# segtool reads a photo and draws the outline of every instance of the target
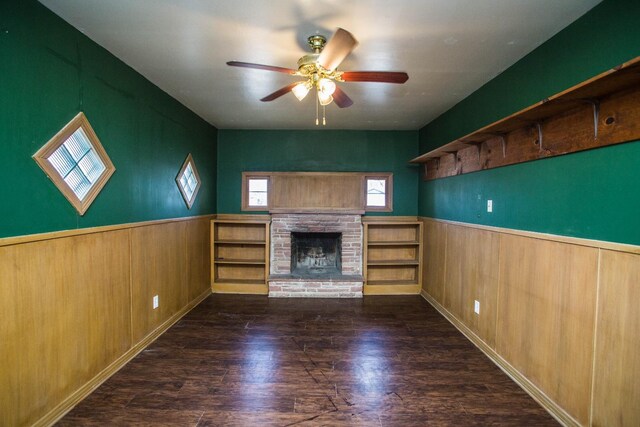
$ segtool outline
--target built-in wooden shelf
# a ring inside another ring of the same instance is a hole
[[[269,219],[263,219],[249,218],[245,220],[237,217],[233,219],[216,219],[211,221],[211,239],[212,243],[211,258],[212,273],[211,271],[212,291],[222,293],[268,293],[268,286],[267,281],[269,270]]]
[[[417,281],[397,280],[390,279],[386,280],[371,280],[367,282],[367,285],[372,286],[377,286],[381,285],[390,286],[410,285],[417,285]]]
[[[220,279],[216,280],[216,283],[222,284],[247,285],[263,285],[264,281],[263,280],[255,279],[237,279],[233,278],[235,279]],[[237,293],[246,293],[241,291],[240,291]]]
[[[364,220],[364,250],[363,254],[364,264],[364,294],[416,294],[420,292],[422,271],[422,223],[414,218],[405,220],[391,219],[387,221],[378,219],[370,221]]]
[[[216,259],[213,261],[217,264],[231,264],[260,265],[264,265],[266,261],[264,259],[260,260],[236,259]]]
[[[240,240],[218,240],[213,243],[219,244],[238,245],[256,245],[261,246],[266,244],[266,241],[262,241]]]
[[[424,164],[424,178],[428,180],[482,170],[611,145],[640,139],[640,56],[557,94],[544,99],[533,105],[415,158],[410,162]]]
[[[368,266],[383,266],[404,265],[419,265],[420,262],[417,260],[379,260],[377,261],[369,261],[367,262]]]
[[[419,246],[421,242],[417,241],[371,241],[367,243],[370,246]]]

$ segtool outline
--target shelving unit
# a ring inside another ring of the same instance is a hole
[[[212,263],[211,261],[212,270],[211,274],[212,288],[213,293],[239,293],[268,294],[268,288],[267,280],[269,269],[269,220],[241,219],[216,219],[211,221]]]
[[[415,220],[394,220],[384,221],[377,220],[369,222],[364,221],[364,275],[365,279],[364,294],[418,294],[421,288],[422,266],[422,222]]]
[[[423,165],[425,181],[504,166],[637,140],[640,136],[640,56],[552,96],[546,98],[522,110],[415,158],[411,162]]]

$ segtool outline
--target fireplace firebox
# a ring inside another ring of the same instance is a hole
[[[341,274],[341,233],[315,232],[291,232],[291,274],[303,277],[327,277],[332,275]]]

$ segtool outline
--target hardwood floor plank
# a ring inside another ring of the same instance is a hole
[[[440,426],[495,425],[514,426],[527,425],[542,426],[557,425],[555,420],[493,364],[445,319],[419,296],[393,297],[366,297],[362,300],[270,299],[260,296],[214,294],[203,302],[63,418],[58,425],[180,425],[184,426],[255,425],[327,425],[404,426],[421,425]]]

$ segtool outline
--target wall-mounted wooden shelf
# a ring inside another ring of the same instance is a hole
[[[414,219],[402,221],[395,220],[383,221],[377,219],[373,221],[364,221],[364,275],[365,279],[364,294],[416,294],[420,292],[422,272],[422,223]]]
[[[425,167],[424,178],[428,180],[451,176],[611,145],[640,139],[640,56],[575,86],[541,101],[516,113],[411,160],[412,163],[421,163]]]
[[[224,293],[255,293],[268,294],[267,280],[269,267],[269,219],[217,219],[211,221],[212,260],[211,264],[212,268],[211,277],[213,292]]]

